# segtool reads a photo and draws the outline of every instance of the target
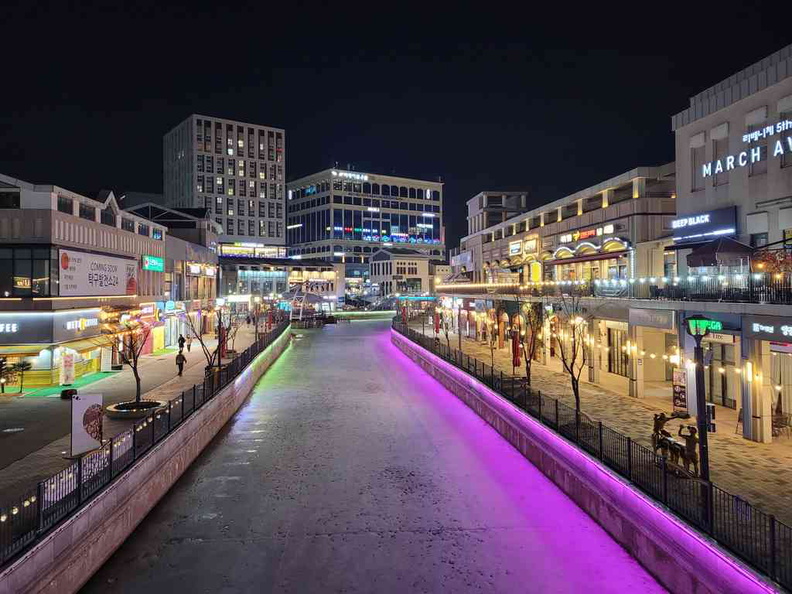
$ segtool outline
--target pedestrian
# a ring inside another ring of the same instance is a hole
[[[186,362],[186,358],[181,351],[177,354],[176,359],[176,364],[178,368],[178,376],[182,376],[183,373],[183,369]]]
[[[188,352],[190,352],[191,348],[192,340],[193,340],[192,335],[189,335],[187,338],[186,343],[186,347]]]
[[[185,341],[185,337],[181,334],[180,333],[178,340],[178,344],[180,352],[181,351],[184,349]]]
[[[246,324],[249,326],[251,322],[251,320],[250,316],[247,316],[246,320]]]

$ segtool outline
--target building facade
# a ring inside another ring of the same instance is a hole
[[[287,238],[290,256],[294,258],[316,258],[345,265],[346,275],[350,280],[368,277],[370,257],[381,247],[406,247],[436,259],[445,259],[443,215],[442,183],[391,176],[328,169],[288,183],[288,205]]]
[[[270,246],[285,246],[285,131],[282,129],[193,114],[165,135],[163,141],[164,197],[166,206],[177,208],[209,208],[216,222],[222,226],[221,243],[250,242]]]
[[[370,265],[371,285],[377,295],[384,297],[390,297],[396,295],[416,295],[430,292],[432,288],[432,277],[430,271],[430,256],[416,250],[401,248],[380,248],[371,256]]]
[[[467,201],[467,216],[468,236],[505,221],[528,210],[528,191],[510,192],[503,192],[483,191]]]
[[[96,200],[53,185],[37,185],[0,174],[0,352],[10,364],[24,360],[32,364],[32,370],[24,379],[29,386],[68,383],[84,375],[111,368],[111,351],[99,339],[100,335],[114,332],[121,317],[127,315],[156,318],[155,303],[165,299],[164,262],[167,230],[165,226],[120,209],[112,192],[102,192]],[[164,346],[164,330],[153,330],[143,352],[150,352]]]

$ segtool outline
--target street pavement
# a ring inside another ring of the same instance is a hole
[[[786,435],[774,439],[773,443],[767,444],[750,441],[735,433],[736,412],[717,406],[718,431],[708,435],[712,481],[721,488],[740,497],[792,527],[792,438]],[[636,399],[609,389],[601,385],[588,383],[584,371],[581,384],[581,410],[589,417],[614,429],[647,447],[651,447],[651,437],[653,414],[661,412],[670,413],[672,409],[670,389],[664,402],[656,398]],[[568,375],[555,371],[539,363],[533,363],[532,368],[532,386],[548,396],[555,398],[571,407],[575,406]],[[463,337],[463,352],[489,365],[491,360],[489,344]],[[510,346],[507,340],[504,348],[495,351],[495,367],[505,374],[513,373]],[[458,335],[449,333],[451,348],[458,348]],[[421,333],[422,329],[421,321],[411,321],[410,326]],[[666,428],[676,433],[680,422],[671,422]],[[431,324],[425,324],[424,329],[425,335],[434,336]],[[693,416],[686,424],[696,423]],[[445,344],[445,336],[441,333],[440,340]],[[525,376],[523,368],[516,373]]]
[[[471,410],[390,343],[389,321],[354,321],[350,324],[300,331],[293,344],[259,382],[248,401],[129,538],[82,590],[87,593],[252,592],[599,592],[662,592],[662,588],[599,526]]]
[[[57,397],[35,398],[7,395],[0,398],[0,505],[33,489],[37,482],[58,472],[73,462],[64,458],[70,448],[70,402]],[[142,356],[139,366],[144,398],[166,400],[173,398],[183,390],[203,380],[206,360],[198,341],[194,339],[190,353],[184,350],[187,361],[182,378],[178,377],[174,354]],[[130,369],[125,365],[123,371],[112,374],[81,389],[85,393],[102,393],[104,406],[133,399],[135,394],[135,379]],[[236,335],[236,351],[242,351],[254,341],[253,327],[242,326]],[[129,426],[129,422],[114,421],[104,418],[104,438],[116,435]],[[210,350],[214,349],[217,341],[206,334],[204,339]]]

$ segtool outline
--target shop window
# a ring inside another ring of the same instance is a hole
[[[73,200],[69,198],[65,197],[59,195],[57,201],[57,207],[58,211],[69,214],[73,214]]]
[[[691,169],[692,173],[691,178],[691,191],[698,191],[704,189],[704,180],[702,167],[703,167],[705,160],[705,146],[690,148],[690,153]]]

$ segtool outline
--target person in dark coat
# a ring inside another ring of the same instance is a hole
[[[178,344],[180,352],[181,351],[185,348],[184,347],[186,340],[183,335],[180,334],[178,340]]]
[[[186,358],[181,351],[177,354],[176,359],[176,364],[178,368],[178,376],[182,376],[183,373],[183,369],[186,362]]]

